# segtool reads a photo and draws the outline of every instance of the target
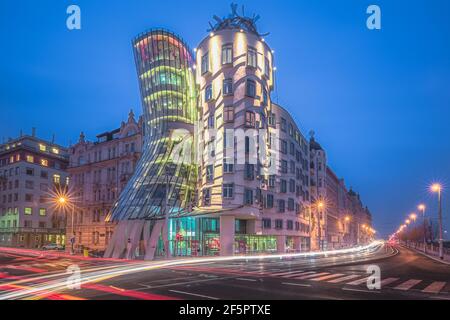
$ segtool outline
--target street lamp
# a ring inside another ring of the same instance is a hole
[[[417,218],[417,214],[415,213],[411,213],[409,217],[409,219],[413,221],[414,222],[415,222]]]
[[[426,254],[426,244],[427,246],[426,239],[426,232],[425,215],[426,205],[424,204],[420,204],[419,206],[418,204],[418,209],[422,212],[423,222],[423,228],[424,236],[423,234],[424,247],[424,251]]]
[[[74,222],[75,206],[69,195],[65,193],[63,193],[59,195],[58,194],[55,200],[57,205],[61,208],[65,209],[68,207],[72,209],[71,214],[71,232],[72,236],[70,240],[71,244],[71,250],[70,254],[73,255],[74,253],[75,232],[74,229]]]
[[[325,207],[325,203],[323,200],[319,200],[317,203],[318,213],[318,230],[319,246],[319,250],[323,250],[322,236],[321,233],[321,218],[323,215],[323,210]]]
[[[438,194],[438,198],[439,224],[439,253],[440,257],[443,261],[444,257],[443,252],[443,233],[442,212],[442,185],[438,183],[436,183],[431,186],[431,191]]]

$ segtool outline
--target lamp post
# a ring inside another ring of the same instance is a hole
[[[418,207],[418,209],[422,212],[423,222],[423,230],[424,234],[423,235],[424,251],[426,254],[426,244],[427,246],[426,239],[426,231],[425,216],[426,206],[424,204],[420,204]]]
[[[74,247],[75,239],[74,222],[75,206],[74,204],[70,202],[70,200],[67,196],[61,195],[57,200],[58,204],[63,208],[67,207],[71,207],[71,236],[70,240],[71,244],[71,249],[70,254],[74,256]]]
[[[317,203],[318,211],[318,230],[319,246],[319,250],[322,251],[323,249],[322,237],[321,232],[321,217],[323,214],[322,209],[323,209],[325,205],[323,201],[322,200]]]
[[[432,185],[431,190],[436,193],[438,194],[438,205],[439,225],[439,253],[440,259],[444,260],[443,249],[443,235],[442,214],[442,186],[437,183]]]

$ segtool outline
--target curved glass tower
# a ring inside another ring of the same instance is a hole
[[[151,259],[161,235],[168,232],[163,221],[168,218],[178,218],[188,214],[191,210],[195,194],[197,168],[195,164],[194,143],[194,125],[197,117],[195,84],[193,70],[194,60],[188,46],[176,35],[166,30],[156,29],[142,34],[133,40],[133,47],[141,94],[145,130],[143,152],[133,174],[107,219],[119,223],[104,256],[121,257],[144,244],[146,257]]]
[[[192,146],[194,125],[197,116],[194,77],[192,68],[193,64],[193,57],[188,47],[180,38],[169,31],[158,29],[139,35],[133,42],[133,46],[143,106],[143,114],[145,122],[145,138],[143,154],[127,186],[120,196],[119,200],[112,212],[110,219],[115,221],[130,220],[143,220],[164,217],[167,207],[171,217],[177,217],[187,212],[190,206],[195,189],[196,177],[196,171]]]

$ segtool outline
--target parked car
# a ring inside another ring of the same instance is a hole
[[[41,248],[44,250],[63,250],[66,248],[62,245],[57,244],[53,243],[52,243],[50,244],[45,245]]]

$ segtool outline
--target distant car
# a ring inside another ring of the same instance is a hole
[[[45,245],[41,248],[44,250],[63,250],[65,249],[64,246],[52,243],[50,244]]]

